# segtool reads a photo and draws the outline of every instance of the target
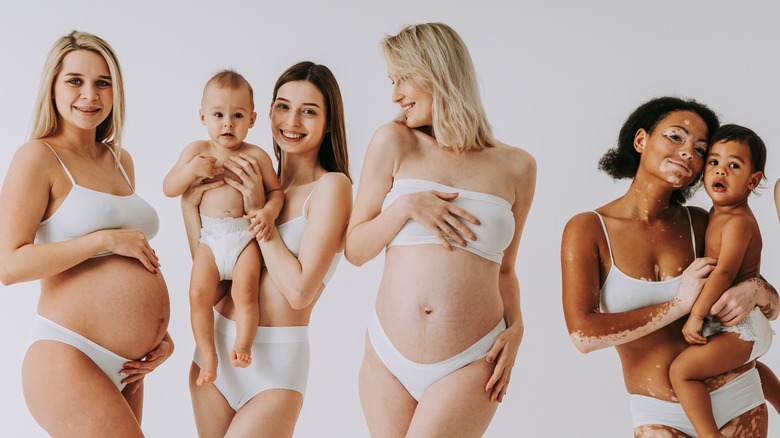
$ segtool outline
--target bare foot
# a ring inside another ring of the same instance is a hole
[[[234,346],[230,353],[231,365],[235,367],[239,367],[244,368],[248,367],[251,363],[251,350],[247,349],[245,350]]]
[[[215,381],[217,374],[217,368],[218,360],[216,354],[215,354],[202,357],[202,364],[196,383],[198,386]]]

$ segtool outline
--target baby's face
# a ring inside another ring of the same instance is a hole
[[[247,135],[248,131],[254,124],[256,116],[252,99],[248,91],[243,87],[238,89],[210,86],[204,93],[200,113],[201,121],[207,128],[209,136],[215,145],[230,149],[240,147]]]
[[[733,141],[721,141],[712,145],[706,160],[704,172],[704,183],[705,189],[715,205],[731,205],[744,201],[758,184],[761,177],[759,172],[753,172],[753,166],[749,147],[741,142]]]

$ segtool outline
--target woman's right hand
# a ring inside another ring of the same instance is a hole
[[[157,275],[157,268],[160,266],[158,258],[155,252],[151,247],[143,231],[138,229],[111,229],[101,231],[107,240],[106,246],[109,251],[114,254],[138,259],[150,272]]]
[[[201,201],[204,192],[221,186],[224,184],[224,180],[220,180],[203,184],[201,181],[197,181],[190,185],[187,189],[181,196],[181,203],[183,208],[188,207],[197,208]]]
[[[463,223],[466,221],[475,225],[480,225],[479,220],[468,212],[450,203],[457,197],[458,193],[447,193],[436,191],[424,191],[406,195],[406,201],[411,219],[429,229],[448,251],[452,248],[447,238],[451,239],[461,246],[467,246],[466,238],[474,242],[477,236]]]
[[[676,298],[686,313],[690,312],[704,285],[707,277],[714,269],[717,262],[716,258],[706,257],[702,257],[694,260],[684,271],[681,277],[681,283]]]

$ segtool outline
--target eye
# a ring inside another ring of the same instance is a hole
[[[214,112],[214,117],[218,118],[222,118],[223,116],[224,115],[220,112],[216,112],[215,114]]]
[[[730,163],[729,162],[729,167],[733,169],[739,169],[741,167],[738,163],[734,162]]]
[[[697,146],[696,148],[695,146],[695,151],[699,156],[703,157],[706,155],[707,151],[707,147],[703,146]]]
[[[286,110],[289,109],[288,105],[280,102],[281,103],[276,103],[278,104],[274,107],[282,110]]]
[[[307,115],[315,116],[318,114],[314,110],[310,108],[307,108],[302,111],[302,112]]]
[[[77,86],[82,84],[82,80],[78,78],[72,78],[67,81],[69,84]]]
[[[707,161],[707,164],[710,166],[716,166],[718,165],[718,161],[714,159],[711,159]]]
[[[241,113],[235,113],[233,117],[237,119],[239,119],[243,118],[243,114]]]
[[[103,88],[112,86],[111,85],[108,81],[102,80],[100,80],[96,82],[96,84],[97,86]]]

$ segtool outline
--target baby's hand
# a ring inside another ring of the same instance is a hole
[[[208,157],[200,154],[192,158],[188,166],[195,176],[199,179],[209,179],[214,177],[217,175],[224,173],[224,168],[216,166],[216,158],[212,157]]]
[[[273,228],[275,224],[276,217],[265,208],[260,208],[262,209],[255,210],[243,216],[251,222],[249,229],[258,241],[263,240],[268,240],[271,236]]]
[[[702,328],[703,324],[703,319],[695,316],[691,315],[684,326],[682,332],[687,342],[692,345],[702,345],[707,343],[707,339],[701,335]]]

